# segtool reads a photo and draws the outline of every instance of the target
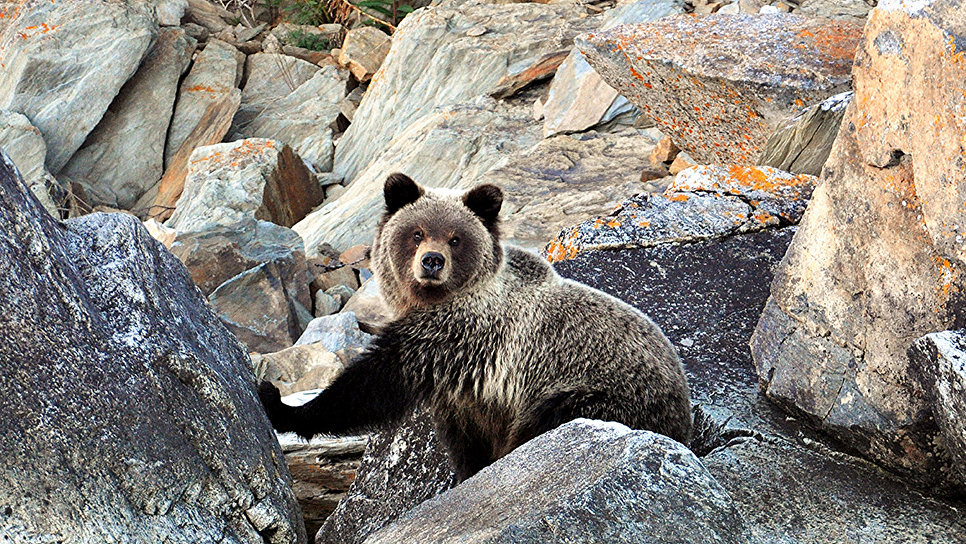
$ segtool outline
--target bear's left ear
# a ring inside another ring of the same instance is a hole
[[[386,216],[392,215],[403,207],[419,199],[424,193],[423,189],[416,184],[411,178],[401,173],[392,173],[387,178],[384,187],[384,194],[386,209]]]
[[[476,187],[464,194],[462,199],[463,203],[489,227],[495,225],[502,205],[503,197],[502,191],[499,187],[489,184],[485,184]]]

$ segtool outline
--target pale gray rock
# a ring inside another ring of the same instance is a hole
[[[846,109],[854,94],[850,91],[839,94],[803,110],[783,125],[778,127],[768,139],[758,160],[759,164],[770,166],[790,172],[814,175],[820,175],[839,130]]]
[[[155,8],[155,12],[159,25],[164,26],[179,26],[182,18],[185,14],[188,8],[189,4],[188,0],[158,0]]]
[[[940,429],[945,446],[952,456],[961,475],[966,479],[966,330],[952,330],[927,335],[917,340],[909,350],[909,354],[916,367],[920,369],[924,388],[931,399],[933,414]]]
[[[202,26],[212,33],[216,33],[224,30],[229,27],[228,21],[234,18],[234,14],[228,11],[221,6],[209,0],[188,0],[188,6],[185,16],[189,22]]]
[[[803,0],[797,12],[802,15],[822,18],[852,20],[863,24],[873,8],[875,3],[870,4],[867,0]]]
[[[368,544],[384,544],[404,542],[438,543],[543,543],[548,542],[625,543],[629,544],[691,542],[748,544],[751,536],[731,498],[693,453],[684,446],[664,436],[646,431],[635,431],[616,423],[577,419],[528,442],[453,489],[423,503],[364,541]]]
[[[210,105],[224,99],[225,95],[237,93],[244,71],[245,55],[233,46],[221,40],[211,39],[203,50],[197,57],[188,74],[181,83],[173,115],[167,135],[164,154],[165,168],[170,164],[173,157],[195,128],[206,110]]]
[[[343,312],[353,312],[362,328],[368,332],[371,332],[378,329],[393,319],[394,314],[382,294],[377,279],[373,277],[364,282],[360,288],[348,299],[343,308]]]
[[[661,138],[660,132],[655,129],[644,131],[626,129],[617,133],[599,134],[595,132],[573,135],[562,135],[544,140],[534,147],[509,156],[505,162],[482,176],[477,183],[494,183],[504,190],[504,202],[501,215],[501,237],[507,242],[533,249],[540,249],[563,228],[572,224],[574,217],[605,215],[628,198],[642,191],[641,171],[649,166],[648,154]]]
[[[383,207],[382,189],[387,175],[396,171],[403,172],[419,182],[430,186],[457,189],[469,189],[487,171],[505,161],[509,154],[531,147],[540,141],[539,126],[532,120],[528,107],[515,106],[482,97],[474,102],[440,109],[422,117],[397,136],[391,145],[375,159],[339,197],[326,203],[292,228],[304,238],[308,256],[317,255],[320,244],[327,243],[340,250],[372,241],[377,221]]]
[[[242,106],[234,120],[227,139],[234,140],[251,137],[275,139],[289,145],[318,172],[331,171],[334,152],[333,135],[346,91],[349,73],[330,64],[321,68],[308,62],[285,55],[262,53],[249,57],[249,78],[242,95]]]
[[[50,190],[56,187],[56,181],[46,169],[44,165],[46,154],[46,145],[40,130],[33,126],[25,116],[15,112],[0,110],[0,147],[11,159],[27,185],[43,206],[52,216],[59,217],[58,211]]]
[[[315,293],[313,312],[316,317],[321,317],[337,313],[341,308],[340,300],[325,291],[320,290]]]
[[[282,395],[288,395],[302,391],[324,389],[345,369],[342,359],[318,343],[303,345],[296,345],[274,353],[251,354],[256,380],[271,380],[279,389]]]
[[[567,132],[580,132],[609,121],[621,114],[637,110],[626,99],[604,81],[587,62],[580,50],[574,49],[558,69],[551,84],[543,112],[545,118],[543,132],[545,137]],[[642,0],[615,7],[601,16],[599,30],[606,30],[622,24],[639,23],[655,20],[670,15],[684,12],[684,3],[679,0]]]
[[[5,154],[0,155],[0,285],[0,337],[0,387],[7,393],[0,409],[0,439],[4,468],[0,473],[0,526],[6,540],[14,542],[157,542],[305,543],[305,535],[286,466],[268,420],[260,408],[250,364],[243,349],[213,313],[181,265],[129,215],[98,213],[61,223],[54,220],[36,204]],[[37,375],[40,368],[60,369]]]
[[[175,211],[165,224],[181,232],[199,232],[218,226],[227,226],[255,219],[267,220],[286,227],[292,226],[323,199],[324,193],[301,159],[288,147],[272,140],[260,139],[248,139],[198,148],[192,153],[184,190]]]
[[[347,31],[344,41],[339,50],[338,62],[343,66],[348,68],[355,78],[361,82],[369,81],[378,70],[385,59],[392,45],[392,40],[387,34],[375,27],[364,25]]]
[[[337,352],[349,348],[358,348],[367,346],[371,340],[372,336],[360,330],[359,324],[353,312],[343,312],[337,314],[315,318],[308,325],[295,344],[300,346],[302,345],[317,344],[331,352]]]
[[[56,175],[93,130],[123,85],[135,72],[157,34],[157,27],[152,16],[141,12],[125,3],[111,2],[51,2],[43,0],[28,0],[6,8],[10,18],[0,25],[0,108],[24,114],[41,132],[47,145],[46,167]]]
[[[162,177],[165,140],[177,93],[179,80],[189,65],[196,43],[179,28],[166,28],[159,31],[159,36],[138,70],[122,89],[84,144],[60,172],[73,181],[82,183],[93,204],[100,204],[128,210]]]
[[[593,21],[577,17],[582,9],[573,5],[511,4],[499,5],[470,1],[457,6],[431,6],[407,16],[394,34],[392,48],[355,114],[354,121],[337,146],[334,171],[350,184],[406,131],[441,107],[449,107],[492,92],[504,76],[521,71],[550,53],[571,48],[573,35],[593,27]],[[470,31],[482,26],[486,29],[482,35],[472,36]]]

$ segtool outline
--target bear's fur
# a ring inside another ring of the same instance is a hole
[[[274,428],[303,435],[352,433],[397,421],[418,403],[428,406],[441,439],[448,450],[460,482],[532,438],[577,417],[617,421],[631,427],[659,432],[687,444],[692,426],[688,386],[676,352],[659,328],[638,310],[609,295],[561,277],[540,257],[522,249],[501,246],[497,227],[503,192],[493,185],[483,185],[463,194],[422,188],[403,174],[391,174],[385,185],[386,209],[373,244],[371,260],[380,288],[398,316],[375,338],[373,345],[312,401],[299,408],[282,404],[277,389],[265,381],[260,388],[261,398]]]

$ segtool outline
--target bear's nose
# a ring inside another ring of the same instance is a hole
[[[445,262],[445,258],[441,253],[435,252],[427,252],[422,258],[421,262],[423,270],[431,276],[435,277],[443,267]]]

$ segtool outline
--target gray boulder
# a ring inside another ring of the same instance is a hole
[[[193,285],[184,267],[144,230],[135,217],[121,214],[95,214],[60,224],[43,211],[14,172],[10,160],[0,152],[0,230],[8,234],[0,240],[0,307],[0,387],[6,392],[0,410],[0,445],[5,467],[0,473],[3,535],[14,542],[102,542],[127,540],[181,543],[205,541],[288,544],[306,542],[289,474],[269,423],[259,405],[247,356]]]
[[[16,166],[25,182],[47,211],[55,217],[59,217],[57,206],[51,194],[51,189],[56,189],[56,181],[45,168],[46,145],[40,130],[33,126],[24,115],[14,112],[0,110],[0,147],[10,158]]]
[[[915,341],[909,351],[910,357],[917,368],[921,369],[923,385],[931,401],[933,414],[940,429],[945,446],[951,454],[962,477],[966,479],[966,331],[956,330],[930,334]]]
[[[336,352],[346,349],[359,349],[367,346],[371,340],[372,336],[360,330],[359,325],[354,313],[350,311],[316,318],[311,321],[297,341],[295,345],[305,345],[318,344],[331,352]]]
[[[747,544],[751,537],[729,494],[720,486],[693,453],[684,446],[664,436],[646,431],[633,431],[620,424],[577,419],[532,440],[452,490],[423,503],[364,541],[368,544],[386,544],[404,542],[439,543],[530,543],[563,542],[632,544],[693,542]]]
[[[839,130],[846,109],[854,94],[850,91],[839,94],[803,110],[783,125],[779,126],[766,142],[758,161],[760,165],[765,165],[795,173],[820,175]]]
[[[51,2],[43,0],[28,0],[6,10],[9,16],[0,27],[0,42],[3,46],[0,74],[0,108],[25,114],[41,132],[47,145],[46,167],[56,175],[93,130],[123,85],[135,72],[157,34],[157,27],[152,14],[143,13],[127,2]]]

